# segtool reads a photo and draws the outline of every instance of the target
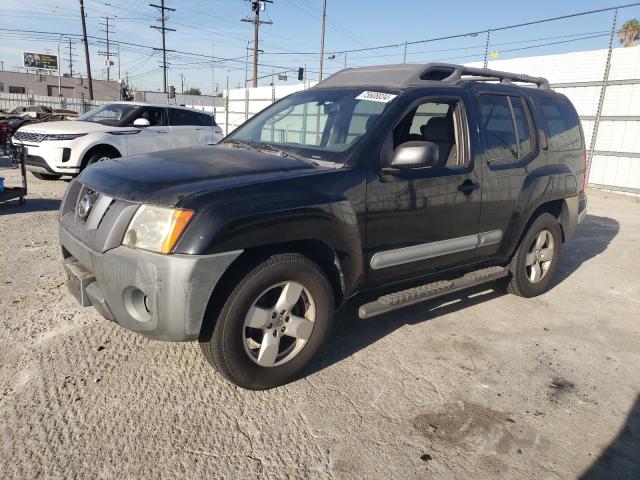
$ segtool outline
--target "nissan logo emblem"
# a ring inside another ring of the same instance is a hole
[[[82,197],[78,203],[77,210],[78,217],[83,220],[87,218],[96,200],[96,195],[88,193]]]

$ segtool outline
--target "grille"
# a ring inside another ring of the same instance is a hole
[[[36,133],[24,132],[19,130],[14,134],[13,138],[17,140],[24,141],[37,142],[41,142],[46,136],[46,134]]]

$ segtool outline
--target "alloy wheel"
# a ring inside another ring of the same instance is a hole
[[[531,245],[526,256],[525,262],[527,277],[531,283],[537,283],[543,279],[547,274],[552,264],[554,256],[554,241],[553,236],[550,231],[545,229],[538,233]]]
[[[245,317],[243,329],[243,342],[245,351],[251,360],[262,367],[273,367],[282,365],[293,359],[303,348],[311,336],[315,325],[316,313],[316,306],[309,290],[299,283],[292,281],[288,281],[270,286],[254,301]]]

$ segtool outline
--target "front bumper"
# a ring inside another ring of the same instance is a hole
[[[27,150],[26,166],[27,170],[38,173],[48,174],[69,175],[75,175],[80,172],[79,163],[77,156],[77,148],[74,149],[71,141],[45,141],[37,143],[13,139],[12,142],[16,145],[23,145]]]
[[[73,237],[64,227],[59,225],[59,237],[62,248],[69,289],[83,306],[93,306],[101,315],[125,328],[156,340],[175,341],[196,340],[200,332],[208,302],[215,286],[228,266],[239,256],[242,251],[234,251],[211,255],[166,255],[120,246],[102,253],[93,250]]]

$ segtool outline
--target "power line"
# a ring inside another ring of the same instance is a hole
[[[331,50],[334,54],[338,55],[346,53],[350,53],[366,51],[373,51],[383,49],[404,47],[405,43],[411,45],[434,42],[436,41],[467,37],[475,37],[481,34],[486,34],[489,29],[484,29],[462,33],[419,40],[353,49]],[[638,6],[640,6],[640,2],[586,11],[565,15],[499,27],[490,29],[492,32],[501,31],[549,22],[610,11]],[[266,52],[267,55],[317,55],[318,51],[308,51],[306,52]]]

